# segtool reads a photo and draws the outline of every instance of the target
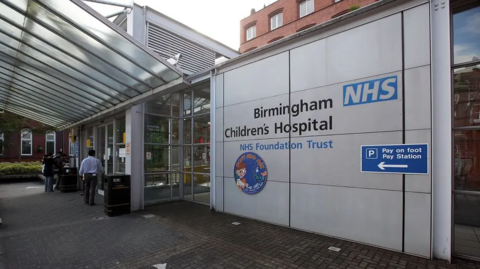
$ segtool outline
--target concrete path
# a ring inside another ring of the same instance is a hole
[[[0,232],[0,268],[173,268],[356,268],[480,268],[479,264],[458,260],[451,264],[441,261],[433,261],[367,246],[311,234],[229,215],[211,212],[208,207],[187,203],[178,203],[148,208],[147,210],[120,217],[106,218],[103,212],[102,196],[96,196],[97,205],[92,207],[84,205],[80,193],[43,193],[43,186],[38,183],[20,183],[18,184],[0,184],[0,216],[3,222]],[[332,246],[340,248],[339,253],[327,249]],[[236,221],[241,225],[232,225]]]

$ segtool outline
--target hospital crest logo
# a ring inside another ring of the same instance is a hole
[[[241,154],[234,164],[234,176],[236,185],[238,189],[247,194],[256,194],[260,192],[266,185],[267,179],[268,174],[266,165],[264,161],[258,154],[251,152],[248,152]]]

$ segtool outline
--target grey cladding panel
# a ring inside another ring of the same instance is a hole
[[[153,24],[149,23],[148,26],[148,42],[147,46],[152,49],[162,57],[168,59],[180,53],[181,57],[179,63],[179,67],[186,72],[194,73],[203,71],[214,66],[215,58],[215,52],[205,48],[178,36],[164,29]]]
[[[365,243],[400,251],[402,246],[402,192],[367,189],[336,187],[294,183],[291,188],[291,226],[297,228],[327,235]]]

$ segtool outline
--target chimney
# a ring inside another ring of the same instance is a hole
[[[255,12],[256,12],[254,8],[252,8],[251,11],[251,15],[255,14]]]

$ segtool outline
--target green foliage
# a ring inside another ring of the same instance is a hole
[[[0,163],[0,176],[3,175],[14,175],[35,174],[41,174],[42,172],[42,163],[40,162],[29,162],[11,163],[3,162],[5,163]]]
[[[350,6],[350,11],[353,11],[359,9],[361,6],[357,4]]]

